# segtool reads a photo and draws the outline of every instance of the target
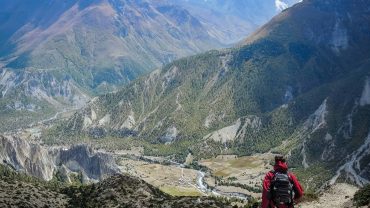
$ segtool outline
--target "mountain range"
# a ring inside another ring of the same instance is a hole
[[[117,90],[137,77],[176,59],[215,48],[224,47],[240,40],[279,12],[274,1],[228,1],[221,9],[222,1],[199,1],[133,0],[71,0],[67,1],[57,0],[36,0],[31,3],[23,0],[1,0],[0,17],[0,78],[1,100],[0,105],[2,125],[2,131],[18,128],[51,116],[55,113],[64,109],[79,108],[95,95]]]
[[[49,130],[44,140],[54,143],[79,142],[81,138],[100,141],[112,137],[118,140],[129,137],[145,146],[146,155],[177,155],[181,161],[190,151],[197,159],[223,154],[251,155],[256,153],[273,152],[283,153],[289,156],[291,166],[308,189],[315,190],[324,184],[350,180],[361,186],[369,182],[370,168],[370,76],[369,72],[370,44],[370,6],[367,1],[335,0],[306,0],[282,12],[237,46],[229,49],[216,50],[177,60],[134,81],[120,91],[95,98],[83,109],[68,120]]]

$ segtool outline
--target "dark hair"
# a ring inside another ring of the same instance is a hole
[[[279,162],[280,160],[282,162],[286,162],[286,160],[284,156],[282,155],[276,155],[275,158],[275,163]]]

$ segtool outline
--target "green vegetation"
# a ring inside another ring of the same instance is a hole
[[[354,198],[354,203],[357,207],[362,206],[369,206],[370,204],[370,185],[366,185],[356,192]]]
[[[44,102],[33,98],[29,98],[21,94],[17,94],[20,92],[9,93],[10,97],[2,98],[0,100],[0,132],[3,132],[11,130],[15,130],[20,128],[25,127],[34,122],[49,118],[53,116],[56,112],[58,110]],[[17,97],[17,100],[13,99]]]
[[[316,193],[311,191],[307,191],[305,190],[304,194],[302,198],[301,200],[300,198],[300,202],[306,202],[317,201],[319,199],[319,195]]]
[[[12,183],[17,182],[17,181],[26,183],[33,184],[36,186],[42,186],[52,191],[56,191],[60,188],[66,185],[56,179],[51,180],[50,182],[46,182],[37,178],[28,175],[24,173],[20,173],[13,170],[7,166],[0,164],[0,180],[5,182]]]
[[[252,197],[251,198],[248,202],[244,207],[245,208],[257,208],[261,206],[261,201],[259,201],[256,199]]]
[[[144,155],[171,156],[180,161],[184,161],[189,151],[194,155],[194,159],[209,158],[222,154],[234,154],[241,156],[267,152],[271,150],[290,155],[290,165],[310,190],[314,190],[330,178],[351,153],[362,145],[369,132],[370,107],[358,105],[368,75],[370,43],[362,28],[369,23],[358,11],[367,12],[360,6],[344,7],[341,2],[328,9],[319,2],[307,2],[284,12],[283,17],[277,18],[244,44],[237,47],[220,51],[213,51],[177,60],[148,75],[141,77],[119,91],[98,97],[88,106],[50,131],[43,139],[48,143],[91,142],[105,148],[117,149],[138,146],[144,147]],[[348,39],[349,46],[338,52],[331,44],[332,38],[321,36],[337,24],[337,10],[348,12],[353,15],[359,24],[347,24],[348,16],[343,16],[345,27],[349,32]],[[204,137],[219,130],[215,135],[228,134],[221,139],[229,139],[225,142]],[[360,161],[363,168],[370,159],[365,154]],[[305,169],[302,164],[304,160],[309,168]],[[310,31],[310,39],[304,31]],[[227,175],[220,170],[219,175]]]
[[[170,194],[172,196],[202,196],[203,194],[196,189],[192,188],[180,188],[173,186],[164,186],[159,189],[165,193]]]
[[[238,187],[242,188],[251,192],[258,193],[262,193],[262,188],[260,187],[253,187],[245,184],[232,182],[225,181],[222,181],[218,182],[218,185],[221,186],[231,186]]]
[[[78,182],[71,184],[66,184],[58,181],[60,178],[57,173],[53,180],[49,182],[43,181],[25,174],[16,172],[6,166],[0,165],[0,206],[31,207],[41,207],[45,206],[60,207],[113,207],[117,206],[130,207],[161,207],[165,206],[174,207],[197,207],[201,208],[210,207],[227,207],[231,208],[229,201],[215,200],[211,198],[204,197],[173,197],[167,194],[137,178],[126,175],[115,175],[100,182],[95,184],[84,185]],[[166,191],[171,191],[180,195],[186,193],[175,189],[169,189]],[[192,194],[195,196],[199,196],[199,192],[192,192],[188,190],[185,195]],[[79,175],[76,175],[74,181],[79,180]]]

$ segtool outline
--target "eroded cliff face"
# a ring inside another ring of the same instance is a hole
[[[103,153],[95,152],[89,147],[85,145],[76,145],[68,149],[64,148],[49,148],[12,136],[0,136],[0,159],[2,163],[7,165],[18,171],[23,171],[28,174],[50,181],[57,172],[67,177],[68,181],[70,173],[81,173],[84,182],[91,181],[97,181],[115,173],[119,172],[114,160],[110,155]]]

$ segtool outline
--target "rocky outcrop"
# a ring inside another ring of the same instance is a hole
[[[22,171],[28,174],[47,180],[51,180],[56,173],[58,172],[68,177],[72,173],[81,173],[84,181],[97,181],[115,173],[119,172],[114,160],[111,156],[105,153],[95,152],[89,147],[85,145],[81,145],[73,146],[69,149],[63,148],[47,148],[13,136],[0,136],[0,161],[18,171]]]
[[[115,173],[119,172],[119,171],[112,156],[108,154],[99,152],[94,152],[91,147],[84,145],[78,145],[68,149],[59,150],[56,159],[56,164],[62,164],[68,170],[74,172],[82,172],[82,173],[86,180],[99,180],[104,178]]]

